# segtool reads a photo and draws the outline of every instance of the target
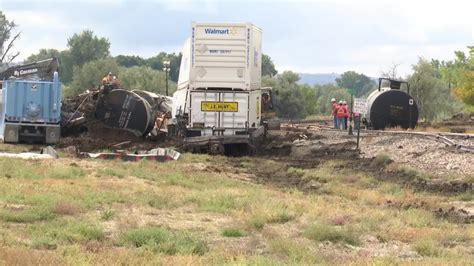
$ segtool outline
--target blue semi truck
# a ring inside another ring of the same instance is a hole
[[[59,64],[57,58],[53,58],[25,65],[12,67],[0,73],[0,82],[2,82],[2,87],[0,101],[0,137],[7,143],[17,143],[21,142],[32,143],[40,143],[53,144],[58,142],[60,138],[61,100],[61,84],[59,79],[58,68]]]

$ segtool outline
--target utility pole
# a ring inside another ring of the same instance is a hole
[[[168,76],[170,69],[170,62],[169,60],[165,60],[164,62],[163,60],[163,71],[165,72],[166,88],[166,96],[169,96],[168,87]]]

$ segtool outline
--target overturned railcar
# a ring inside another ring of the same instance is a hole
[[[407,82],[383,78],[380,78],[378,89],[374,91],[367,97],[368,109],[366,115],[366,121],[369,127],[376,130],[380,130],[392,127],[400,127],[404,129],[415,128],[418,120],[418,108],[415,100],[409,93],[409,85]],[[386,83],[389,83],[388,87],[382,87],[382,85],[386,85]],[[406,88],[406,92],[402,90],[402,86]]]

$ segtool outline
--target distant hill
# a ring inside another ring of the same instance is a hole
[[[305,73],[297,73],[300,77],[299,84],[305,84],[312,85],[319,84],[317,85],[332,84],[330,83],[335,84],[335,79],[339,77],[340,75],[341,74],[333,73],[317,73],[313,74]]]

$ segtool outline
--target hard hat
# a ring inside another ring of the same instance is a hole
[[[108,75],[112,75],[112,72],[109,72]]]
[[[344,102],[341,100],[340,99],[339,104],[342,104]]]
[[[343,104],[347,104],[347,102],[345,101],[343,101]]]
[[[333,98],[332,97],[331,102],[335,102],[336,100],[337,99]]]

